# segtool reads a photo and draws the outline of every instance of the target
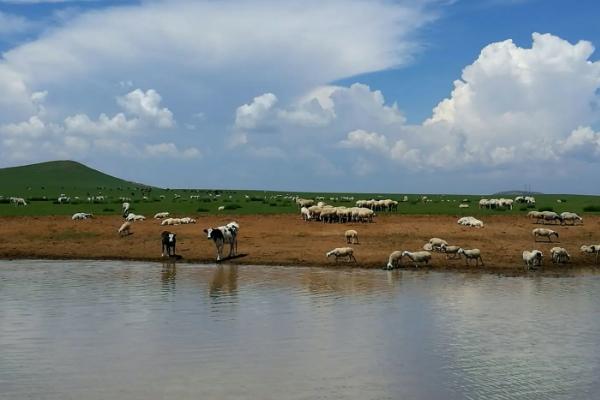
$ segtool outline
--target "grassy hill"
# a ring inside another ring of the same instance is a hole
[[[56,197],[61,193],[66,193],[70,196],[85,196],[112,189],[128,189],[139,190],[147,186],[123,180],[106,174],[77,162],[63,160],[65,161],[54,161],[9,168],[0,169],[0,195],[6,196],[37,197]]]

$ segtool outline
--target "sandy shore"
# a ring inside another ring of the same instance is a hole
[[[353,245],[359,268],[380,268],[386,264],[389,253],[394,250],[419,250],[430,237],[442,237],[451,244],[480,249],[486,266],[478,269],[493,272],[510,273],[524,270],[521,255],[523,250],[537,248],[545,253],[545,270],[558,272],[572,267],[593,267],[593,257],[580,254],[580,245],[600,242],[600,217],[586,216],[584,226],[556,226],[551,228],[560,233],[560,246],[567,248],[572,257],[571,267],[554,267],[549,260],[549,249],[556,244],[535,243],[530,231],[538,226],[523,216],[490,216],[483,219],[487,226],[482,229],[467,228],[457,225],[455,216],[378,216],[375,223],[367,224],[325,224],[316,222],[306,223],[295,215],[253,215],[233,217],[240,223],[239,252],[248,255],[228,262],[242,264],[318,266],[336,266],[334,262],[325,258],[325,252],[335,247],[347,246],[343,235],[346,228],[359,231],[360,245]],[[202,228],[221,225],[231,220],[212,216],[200,217],[197,224],[163,227],[156,219],[133,223],[132,235],[121,239],[116,232],[123,220],[118,216],[100,217],[92,220],[74,221],[65,216],[41,217],[0,217],[0,258],[7,259],[25,258],[32,259],[116,259],[156,261],[161,259],[160,233],[166,229],[177,233],[177,253],[183,257],[182,261],[212,263],[215,258],[215,246],[204,235]],[[431,269],[475,270],[474,266],[466,269],[464,261],[447,261],[443,254],[434,254]]]

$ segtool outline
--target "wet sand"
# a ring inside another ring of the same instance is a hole
[[[447,260],[444,254],[434,253],[430,268],[457,271],[478,270],[511,274],[524,271],[521,255],[523,250],[539,249],[545,253],[543,272],[559,273],[577,268],[594,267],[594,256],[580,254],[579,247],[583,244],[600,243],[600,216],[585,216],[585,225],[571,226],[546,226],[560,233],[560,240],[556,243],[534,242],[531,230],[539,226],[524,216],[491,216],[482,218],[486,226],[482,229],[462,227],[456,223],[457,216],[423,216],[379,215],[373,224],[329,224],[302,221],[297,215],[252,215],[227,218],[212,216],[199,217],[197,224],[163,227],[157,219],[133,223],[131,236],[120,238],[117,230],[124,220],[117,216],[104,216],[89,220],[73,221],[67,216],[25,217],[0,217],[0,259],[103,259],[161,261],[160,233],[165,230],[177,233],[177,254],[182,256],[181,262],[213,263],[215,259],[215,246],[201,230],[207,227],[218,226],[235,219],[240,225],[238,252],[248,255],[227,262],[238,264],[299,266],[313,266],[379,268],[384,267],[391,250],[421,250],[424,243],[432,237],[441,237],[451,244],[469,248],[480,248],[486,267],[466,267],[464,260]],[[325,253],[333,248],[346,246],[344,232],[348,229],[356,229],[361,243],[353,246],[358,263],[354,264],[337,263],[325,257]],[[571,254],[571,263],[566,266],[552,266],[548,250],[555,245],[565,247]]]

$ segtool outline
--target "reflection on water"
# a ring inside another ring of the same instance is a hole
[[[0,399],[199,399],[401,399],[597,399],[600,391],[600,276],[591,275],[563,278],[505,278],[488,275],[431,273],[419,271],[375,271],[221,265],[213,266],[103,262],[0,261]]]

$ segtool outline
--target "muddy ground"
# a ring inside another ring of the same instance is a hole
[[[392,250],[418,250],[432,237],[439,237],[459,246],[481,249],[485,267],[479,270],[503,273],[523,271],[522,250],[538,249],[544,251],[545,272],[558,272],[574,268],[585,268],[594,266],[594,256],[580,254],[579,249],[582,244],[600,243],[600,217],[587,216],[583,226],[547,226],[559,232],[559,244],[535,243],[530,230],[538,226],[524,216],[490,216],[483,219],[486,226],[482,229],[462,227],[456,223],[457,218],[450,216],[406,216],[400,215],[378,216],[373,224],[325,224],[317,222],[305,222],[295,215],[252,215],[234,217],[240,224],[238,252],[248,255],[227,262],[242,264],[315,266],[336,266],[335,262],[326,259],[325,253],[332,248],[346,246],[344,235],[345,229],[356,229],[359,234],[360,244],[353,245],[358,267],[379,268],[384,267]],[[119,217],[100,217],[90,220],[74,221],[64,216],[41,217],[0,217],[0,258],[7,259],[21,258],[38,259],[98,259],[161,260],[160,232],[169,230],[177,233],[177,253],[183,257],[181,261],[211,263],[215,261],[215,247],[202,232],[203,228],[221,225],[232,219],[212,216],[200,217],[197,224],[164,227],[156,220],[134,222],[131,236],[120,238],[117,231],[123,220]],[[549,249],[555,245],[564,246],[570,253],[572,258],[570,266],[556,267],[550,262]],[[444,255],[435,253],[432,262],[431,269],[475,270],[474,266],[466,269],[464,260],[447,261]],[[338,267],[347,265],[338,262]]]

